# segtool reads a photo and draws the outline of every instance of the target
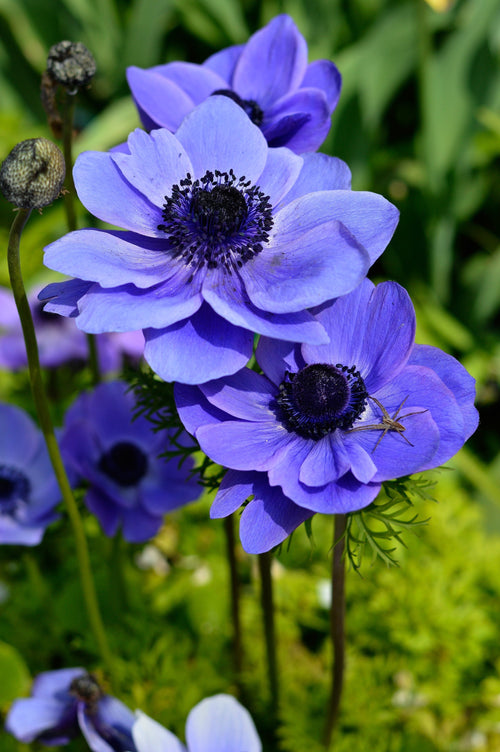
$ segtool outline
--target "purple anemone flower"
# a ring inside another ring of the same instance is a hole
[[[341,76],[335,65],[326,59],[307,64],[307,44],[292,19],[286,15],[278,15],[265,27],[252,35],[246,44],[230,47],[213,55],[201,65],[184,62],[174,62],[144,70],[137,67],[127,68],[128,82],[145,128],[149,130],[164,127],[175,133],[186,115],[197,105],[214,94],[222,94],[234,100],[261,131],[271,147],[286,146],[298,154],[317,150],[326,137],[330,127],[331,115],[338,102],[341,86]]]
[[[184,120],[175,136],[163,128],[148,134],[137,130],[128,138],[129,153],[84,153],[78,157],[74,172],[76,188],[85,206],[102,220],[127,228],[128,232],[88,229],[73,232],[46,247],[45,262],[49,267],[78,278],[64,283],[55,283],[42,293],[43,299],[52,298],[45,310],[75,317],[78,327],[89,332],[145,330],[145,359],[164,380],[196,384],[235,372],[249,362],[255,333],[295,342],[324,343],[328,338],[322,326],[306,309],[351,291],[363,279],[371,263],[382,253],[393,234],[399,216],[395,207],[378,194],[350,191],[350,172],[341,160],[314,153],[300,158],[287,148],[269,149],[261,132],[235,103],[226,97],[214,96],[203,102]]]
[[[134,741],[138,752],[261,752],[262,746],[253,721],[249,713],[236,699],[229,695],[219,694],[203,700],[190,711],[186,724],[186,746],[174,734],[144,714],[138,712],[132,730]]]
[[[40,287],[29,290],[28,298],[36,333],[41,366],[50,369],[71,362],[85,362],[88,358],[88,345],[86,336],[71,319],[43,310],[43,305],[38,298]],[[26,347],[19,317],[12,292],[5,288],[0,288],[0,367],[7,370],[16,371],[27,367]],[[96,339],[99,366],[102,373],[115,372],[121,369],[124,357],[136,362],[141,359],[144,348],[144,338],[141,330],[132,332],[101,334]]]
[[[46,746],[56,746],[66,744],[82,732],[92,752],[137,752],[130,732],[135,718],[133,713],[117,699],[104,693],[93,675],[80,668],[70,668],[40,673],[33,682],[31,697],[15,700],[7,716],[5,727],[15,738],[24,743],[35,741]]]
[[[201,490],[195,478],[190,477],[192,462],[189,458],[180,467],[177,459],[167,460],[159,455],[168,450],[172,435],[170,431],[154,431],[150,422],[142,415],[133,420],[134,399],[126,384],[118,382],[100,384],[94,391],[80,395],[65,416],[65,423],[61,438],[61,451],[70,469],[80,478],[88,483],[85,502],[90,511],[97,516],[106,535],[113,536],[121,524],[123,537],[130,542],[142,542],[154,536],[161,527],[164,514],[198,498]]]
[[[56,505],[60,500],[60,493],[41,431],[37,428],[29,416],[19,408],[6,404],[0,404],[0,544],[37,545],[42,539],[46,527],[58,517],[54,510]]]
[[[255,353],[264,376],[246,368],[236,374],[198,387],[176,385],[176,399],[181,420],[211,459],[231,469],[226,476],[211,509],[211,517],[223,517],[235,511],[250,495],[255,496],[242,513],[240,534],[244,548],[252,553],[270,550],[312,513],[346,513],[365,507],[375,499],[383,481],[434,468],[453,456],[477,427],[478,415],[474,405],[475,381],[455,359],[436,348],[414,344],[415,314],[409,295],[397,283],[387,282],[376,287],[366,279],[355,291],[318,309],[316,315],[331,337],[328,345],[295,345],[262,337]]]

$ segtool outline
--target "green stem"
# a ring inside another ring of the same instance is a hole
[[[68,229],[70,232],[77,229],[77,225],[75,205],[75,199],[76,191],[73,179],[72,169],[73,165],[72,152],[73,119],[74,113],[74,96],[69,94],[65,91],[63,97],[63,151],[66,168],[66,180],[67,190],[64,194],[64,200]]]
[[[111,541],[110,565],[111,601],[113,609],[118,615],[125,612],[127,608],[127,591],[124,570],[124,566],[123,547],[124,543],[119,530],[114,536]]]
[[[45,440],[50,458],[68,514],[72,526],[84,600],[91,628],[103,660],[112,675],[112,659],[99,610],[92,574],[88,549],[82,522],[66,473],[57,442],[49,410],[43,382],[33,321],[24,286],[21,270],[19,248],[21,234],[32,210],[19,209],[11,228],[8,247],[8,264],[10,280],[21,323],[26,347],[32,392],[39,421]]]
[[[337,723],[342,693],[345,662],[345,566],[344,557],[346,522],[346,514],[337,514],[334,518],[334,537],[332,561],[330,631],[333,649],[333,661],[331,690],[327,708],[324,736],[324,745],[326,749],[330,748],[334,731]]]
[[[235,547],[234,516],[230,515],[224,519],[224,526],[226,537],[226,546],[230,575],[231,618],[233,627],[233,657],[234,669],[237,683],[240,683],[242,668],[242,640],[240,610],[240,583],[238,575]]]
[[[272,713],[276,718],[279,704],[279,687],[277,663],[276,642],[274,611],[271,568],[272,555],[269,551],[258,555],[259,568],[261,581],[261,604],[263,616],[268,672],[268,677],[271,699],[271,709]]]
[[[92,381],[92,386],[97,386],[101,381],[101,375],[99,366],[96,336],[87,332],[86,336],[89,355],[89,365]]]

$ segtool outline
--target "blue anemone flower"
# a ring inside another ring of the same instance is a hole
[[[98,385],[94,391],[81,394],[67,412],[61,439],[61,450],[68,467],[81,479],[89,483],[84,500],[88,508],[99,520],[106,535],[113,536],[121,525],[123,537],[130,542],[142,542],[154,536],[160,528],[165,514],[199,497],[201,489],[195,478],[189,477],[193,462],[189,459],[180,466],[177,459],[167,460],[159,455],[168,450],[173,434],[167,430],[154,431],[152,425],[143,415],[133,420],[134,400],[125,383],[109,382]]]
[[[298,156],[286,148],[270,149],[261,132],[231,99],[214,95],[196,108],[184,121],[175,135],[162,128],[147,134],[137,129],[128,139],[128,153],[85,153],[79,156],[73,174],[80,199],[91,212],[104,221],[126,228],[127,232],[87,229],[70,233],[46,247],[45,265],[77,279],[51,285],[41,295],[52,300],[44,309],[75,318],[78,327],[88,332],[143,330],[145,335],[145,357],[153,370],[165,380],[196,384],[238,371],[252,355],[254,333],[296,342],[325,343],[328,338],[321,324],[306,309],[355,289],[392,237],[399,216],[394,206],[376,193],[350,191],[350,171],[339,159],[318,154]]]
[[[271,147],[286,146],[298,154],[316,150],[326,138],[330,125],[331,115],[338,102],[341,86],[341,76],[335,65],[326,59],[307,64],[307,44],[291,17],[284,14],[276,17],[265,27],[252,35],[246,44],[230,47],[213,55],[201,65],[184,62],[174,62],[144,70],[134,66],[127,69],[127,80],[146,130],[164,127],[175,133],[183,118],[196,106],[213,94],[222,94],[232,99],[262,131]]]
[[[138,752],[233,752],[237,751],[252,752],[261,752],[262,746],[250,714],[236,699],[229,695],[220,694],[202,700],[190,711],[186,724],[186,746],[175,735],[144,714],[139,712],[132,729],[132,733]]]
[[[35,741],[46,746],[64,745],[82,732],[92,752],[137,752],[131,733],[135,716],[125,705],[115,698],[104,693],[93,675],[80,668],[69,668],[40,673],[34,680],[30,697],[15,700],[8,713],[5,726],[6,730],[22,743],[30,743]]]
[[[237,509],[250,495],[254,497],[242,513],[240,535],[244,548],[253,554],[271,549],[312,513],[346,513],[365,507],[375,499],[383,481],[434,468],[452,457],[477,427],[478,415],[474,405],[475,381],[457,360],[436,348],[414,344],[415,314],[409,295],[397,283],[387,282],[376,287],[366,279],[354,292],[320,307],[315,314],[330,336],[329,345],[299,345],[262,337],[255,353],[264,376],[246,368],[236,374],[198,386],[176,385],[175,392],[179,414],[187,430],[194,434],[204,452],[216,462],[230,468],[210,509],[212,517],[224,517]]]
[[[59,517],[54,511],[56,505],[60,500],[60,491],[51,464],[42,433],[27,414],[19,408],[6,404],[0,404],[0,544],[37,545],[42,539],[46,527]]]

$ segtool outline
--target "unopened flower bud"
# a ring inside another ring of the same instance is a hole
[[[22,141],[16,145],[0,167],[0,190],[7,200],[19,208],[31,209],[44,207],[51,203],[57,198],[61,191],[65,176],[65,164],[62,152],[54,143],[44,137]]]
[[[71,93],[75,93],[79,89],[89,84],[96,71],[96,63],[93,56],[82,42],[72,42],[65,40],[54,45],[50,48],[47,60],[47,72],[52,79],[66,88]]]

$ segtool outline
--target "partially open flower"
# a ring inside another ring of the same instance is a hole
[[[2,164],[0,171],[0,190],[6,199],[17,207],[25,209],[40,209],[52,203],[60,194],[65,176],[65,164],[62,152],[54,143],[44,137],[22,141],[16,145]]]

